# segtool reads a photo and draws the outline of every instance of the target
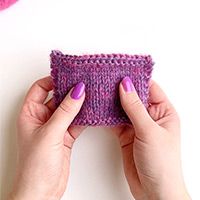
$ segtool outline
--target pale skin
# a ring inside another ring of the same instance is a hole
[[[121,146],[123,158],[125,174],[132,194],[136,200],[188,200],[190,199],[185,186],[182,173],[180,155],[180,125],[178,116],[175,110],[164,93],[154,81],[150,81],[150,96],[149,100],[150,106],[146,109],[137,95],[136,91],[126,92],[121,82],[119,88],[120,98],[122,106],[133,125],[120,126],[109,129],[119,137],[119,142]],[[79,99],[72,99],[70,95],[73,89],[68,93],[63,101],[56,110],[52,99],[45,103],[48,94],[53,88],[52,78],[46,77],[34,83],[26,96],[17,122],[19,155],[18,164],[15,181],[9,199],[20,200],[27,199],[32,200],[36,199],[45,200],[56,200],[61,198],[66,188],[69,174],[71,149],[75,140],[81,133],[85,127],[70,125],[82,106],[86,94],[84,91]]]

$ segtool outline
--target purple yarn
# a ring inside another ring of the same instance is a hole
[[[54,99],[57,107],[58,106],[70,89],[81,81],[85,83],[86,87],[85,91],[86,95],[82,108],[71,124],[78,125],[107,126],[111,126],[124,124],[128,124],[131,122],[121,107],[118,90],[120,81],[126,76],[130,77],[140,98],[146,107],[148,106],[149,86],[149,80],[150,80],[153,67],[153,62],[151,56],[147,55],[108,54],[84,55],[80,56],[72,55],[65,55],[59,51],[52,51],[51,56],[51,74],[54,84]]]

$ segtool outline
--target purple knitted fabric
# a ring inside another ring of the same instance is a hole
[[[78,125],[111,126],[131,123],[121,106],[119,96],[119,83],[125,76],[129,76],[133,82],[133,83],[140,98],[146,107],[148,106],[148,98],[149,88],[148,83],[151,76],[153,62],[150,55],[138,55],[116,54],[82,55],[83,56],[69,55],[65,55],[59,51],[52,51],[51,56],[51,74],[54,84],[54,97],[56,106],[58,106],[70,89],[79,82],[84,82],[86,86],[85,90],[86,94],[85,100],[80,111],[71,124]]]

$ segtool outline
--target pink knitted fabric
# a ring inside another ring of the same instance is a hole
[[[16,2],[18,0],[0,0],[0,10],[6,9],[7,8]]]
[[[133,82],[133,83],[140,98],[146,107],[148,106],[149,83],[148,84],[152,71],[153,61],[149,55],[137,55],[115,54],[84,55],[80,56],[72,55],[65,55],[58,51],[52,51],[51,56],[51,66],[52,70],[51,73],[54,83],[54,97],[56,106],[58,106],[70,89],[81,81],[85,83],[86,89],[85,88],[86,96],[82,108],[72,123],[75,125],[111,126],[130,123],[130,121],[121,106],[119,96],[119,83],[125,76],[129,76]]]

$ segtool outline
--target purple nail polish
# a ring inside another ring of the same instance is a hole
[[[83,94],[85,90],[85,84],[82,82],[81,82],[77,84],[73,89],[70,96],[72,96],[70,97],[76,100],[80,98]]]
[[[124,77],[122,81],[122,85],[124,89],[126,92],[130,92],[135,91],[135,89],[133,84],[131,80],[127,75],[126,77]]]

